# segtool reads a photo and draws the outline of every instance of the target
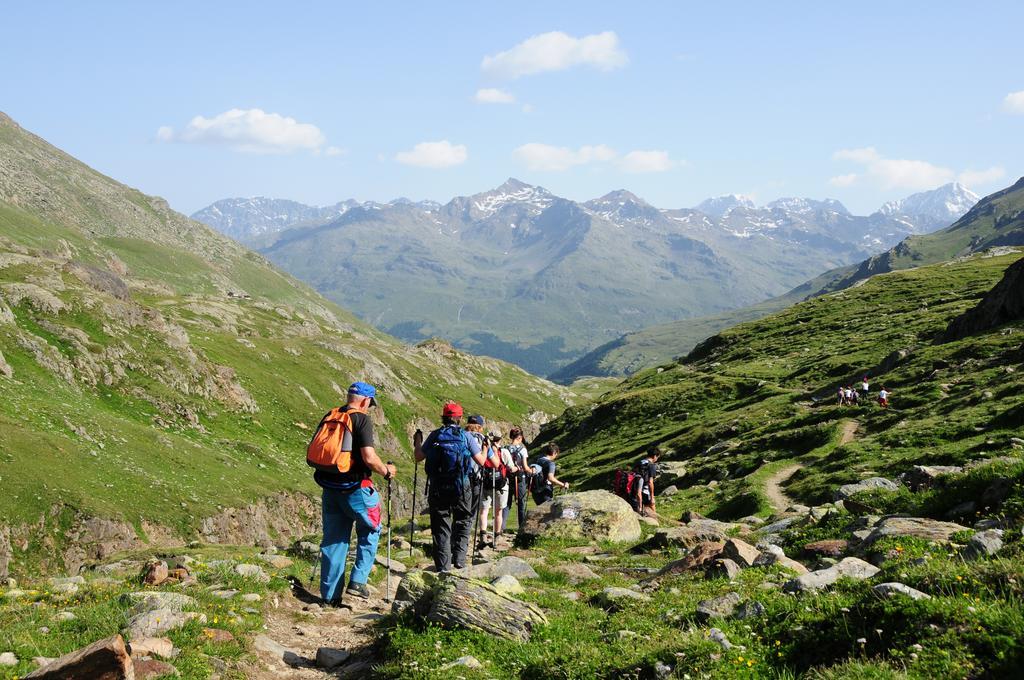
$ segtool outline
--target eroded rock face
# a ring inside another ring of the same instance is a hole
[[[529,514],[524,530],[525,535],[534,538],[544,536],[601,541],[626,542],[639,540],[641,533],[640,525],[636,514],[625,500],[607,491],[588,491],[558,496],[551,501],[539,506]]]
[[[1003,279],[992,288],[975,307],[955,318],[949,325],[942,339],[945,342],[953,341],[1024,317],[1024,260],[1019,260],[1005,270]]]

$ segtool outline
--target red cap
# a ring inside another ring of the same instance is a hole
[[[444,405],[442,413],[442,417],[463,417],[463,409],[457,402],[449,402]]]

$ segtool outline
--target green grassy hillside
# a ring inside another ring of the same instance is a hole
[[[50,569],[76,564],[83,556],[64,551],[77,538],[97,541],[96,552],[126,546],[123,524],[105,532],[85,524],[90,516],[125,522],[138,538],[187,539],[212,532],[203,520],[283,492],[317,493],[303,458],[311,429],[324,412],[344,399],[344,388],[356,378],[379,386],[379,449],[400,463],[411,461],[410,432],[436,418],[442,400],[454,398],[500,422],[530,425],[560,412],[571,393],[503,362],[470,356],[437,341],[412,348],[370,327],[225,237],[170,210],[165,203],[104,177],[0,116],[0,486],[0,575],[9,567],[17,572],[42,559]],[[404,479],[412,475],[408,463],[400,471]],[[297,528],[310,518],[295,517]]]
[[[941,262],[994,247],[1024,245],[1024,177],[1012,186],[986,197],[950,227],[931,234],[910,236],[893,248],[858,264],[830,270],[781,296],[756,305],[716,315],[684,320],[658,325],[625,335],[596,349],[551,376],[556,381],[569,383],[581,376],[627,375],[683,356],[700,342],[723,329],[771,314],[809,297],[845,289],[877,274]]]
[[[795,461],[806,465],[784,487],[797,500],[811,505],[827,501],[834,486],[875,475],[894,476],[917,464],[944,465],[1009,454],[1024,423],[1021,322],[945,345],[933,343],[953,318],[975,304],[1020,253],[992,257],[976,256],[960,261],[876,276],[856,288],[812,299],[769,317],[729,329],[703,343],[684,360],[640,372],[590,406],[572,408],[542,431],[541,441],[556,440],[567,450],[562,465],[568,478],[589,487],[606,487],[613,470],[638,457],[645,448],[656,443],[671,450],[669,459],[687,462],[687,488],[670,503],[728,519],[771,510],[760,483],[779,467]],[[832,395],[839,384],[849,384],[867,372],[876,390],[884,383],[894,394],[892,410],[881,410],[874,403],[838,408]],[[857,422],[855,441],[838,446],[846,422]]]

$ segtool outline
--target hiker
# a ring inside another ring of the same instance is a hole
[[[870,387],[869,379],[867,375],[864,375],[861,382],[861,387],[862,395],[865,400],[869,397]]]
[[[373,425],[367,409],[376,405],[374,386],[360,381],[352,384],[347,391],[347,405],[334,409],[322,419],[307,449],[307,463],[316,469],[313,478],[322,489],[322,509],[323,537],[320,550],[321,564],[320,594],[324,604],[337,607],[341,602],[345,568],[353,525],[356,529],[357,551],[345,593],[365,600],[369,598],[367,580],[376,556],[381,524],[380,498],[372,483],[371,474],[376,472],[389,481],[396,475],[395,466],[381,461],[375,449]]]
[[[470,415],[467,420],[465,431],[471,438],[475,440],[484,456],[485,463],[480,465],[473,461],[471,465],[472,502],[475,516],[482,516],[482,533],[486,534],[488,522],[483,507],[485,494],[483,489],[484,475],[483,468],[487,461],[493,454],[483,431],[486,421],[482,415]]]
[[[530,469],[528,462],[528,452],[524,442],[523,432],[520,428],[514,427],[509,432],[509,443],[506,449],[513,464],[514,475],[509,478],[511,489],[503,512],[502,525],[507,528],[508,517],[514,503],[517,508],[517,515],[519,532],[525,526],[527,497],[529,486],[528,474]]]
[[[884,385],[881,387],[878,398],[878,403],[881,408],[889,408],[889,398],[891,394]]]
[[[554,492],[553,487],[556,485],[566,490],[570,489],[569,484],[558,479],[555,474],[557,467],[555,462],[561,451],[556,443],[549,443],[545,449],[545,454],[530,466],[533,471],[532,493],[535,503],[539,505],[553,499]]]
[[[648,454],[637,463],[635,470],[639,478],[636,491],[635,508],[641,516],[647,516],[646,508],[650,508],[651,514],[656,516],[656,504],[654,496],[654,480],[658,473],[657,463],[661,455],[660,447],[655,446],[648,450]]]
[[[843,387],[839,385],[837,396],[838,397],[837,406],[843,406],[845,403],[845,391]]]
[[[488,517],[493,514],[493,531],[489,545],[497,549],[497,543],[504,530],[504,510],[508,503],[514,473],[518,470],[509,451],[499,445],[503,436],[500,431],[492,430],[487,435],[489,450],[484,470],[483,496],[480,514],[480,519],[483,530],[481,534],[481,547],[487,547],[486,530]]]
[[[429,487],[427,497],[429,508],[435,570],[440,573],[465,567],[471,535],[474,513],[472,484],[470,478],[473,462],[482,467],[485,461],[477,439],[467,434],[461,427],[463,409],[458,403],[450,402],[444,405],[442,413],[442,427],[431,432],[424,441],[421,432],[414,435],[414,453],[417,462],[427,460],[424,469],[427,475]]]
[[[851,388],[848,392],[848,404],[852,406],[859,406],[859,394],[857,390]]]

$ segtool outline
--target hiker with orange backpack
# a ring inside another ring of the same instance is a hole
[[[431,432],[424,442],[421,431],[414,436],[415,461],[426,461],[424,467],[429,483],[428,498],[435,570],[439,573],[448,572],[453,568],[462,569],[466,564],[475,511],[471,478],[473,461],[481,467],[486,461],[476,439],[468,435],[461,427],[463,409],[458,403],[450,402],[444,405],[442,413],[442,427]]]
[[[307,448],[307,464],[315,468],[314,479],[322,489],[323,537],[320,550],[321,566],[320,594],[325,605],[337,606],[341,603],[346,563],[353,525],[357,536],[357,552],[345,593],[365,600],[369,598],[367,582],[371,567],[375,561],[381,526],[380,498],[372,483],[371,474],[376,472],[390,482],[396,474],[395,465],[381,461],[375,449],[373,425],[367,409],[376,405],[376,390],[372,385],[359,381],[349,387],[346,406],[333,409],[322,419]]]

